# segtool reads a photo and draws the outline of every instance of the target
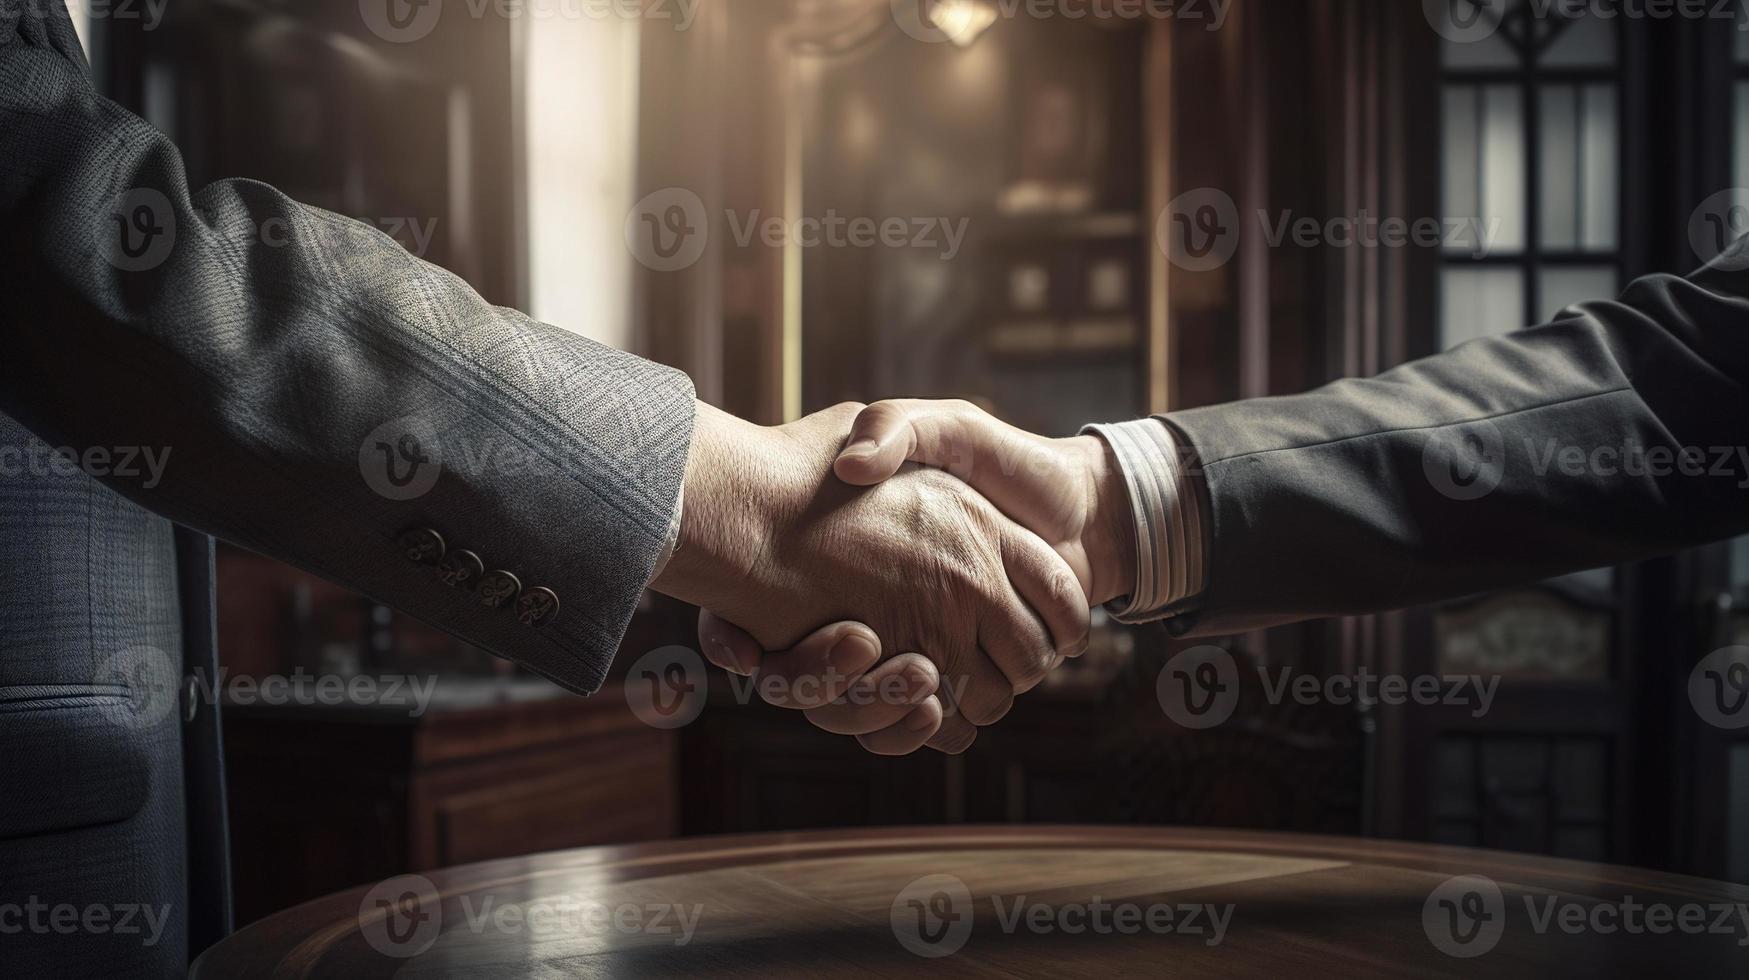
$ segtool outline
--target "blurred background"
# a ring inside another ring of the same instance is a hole
[[[1306,389],[1532,322],[1652,271],[1687,272],[1741,230],[1749,168],[1749,35],[1737,12],[1609,18],[1584,5],[1422,0],[934,0],[91,0],[73,4],[102,90],[176,139],[192,182],[257,177],[308,203],[367,220],[503,305],[687,370],[703,398],[757,422],[776,423],[850,398],[966,396],[1016,425],[1059,436],[1089,422]],[[239,923],[312,896],[402,872],[559,847],[700,834],[879,824],[1058,822],[1203,824],[1430,840],[1634,864],[1749,882],[1749,736],[1709,721],[1689,695],[1690,672],[1711,650],[1749,642],[1749,541],[1425,608],[1276,629],[1224,640],[1246,680],[1234,717],[1207,731],[1182,729],[1163,712],[1156,681],[1179,645],[1160,630],[1097,622],[1092,650],[1025,698],[964,757],[878,758],[747,696],[716,669],[627,670],[648,652],[693,643],[694,610],[652,594],[631,629],[609,688],[586,700],[287,566],[220,546],[221,659],[233,677],[409,675],[439,680],[429,711],[377,703],[229,705],[226,715]],[[1490,707],[1269,698],[1254,666],[1303,676],[1500,677]],[[628,706],[625,686],[664,685],[704,710],[680,728],[647,725]],[[1437,231],[1391,240],[1386,219]]]

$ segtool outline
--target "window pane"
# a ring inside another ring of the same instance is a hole
[[[1576,250],[1579,243],[1581,176],[1578,109],[1579,89],[1575,86],[1557,85],[1543,88],[1539,94],[1539,106],[1541,118],[1540,163],[1540,244],[1545,250]]]
[[[1617,247],[1618,209],[1618,171],[1619,157],[1616,94],[1612,85],[1587,85],[1581,93],[1583,196],[1581,244],[1586,251],[1613,251]]]
[[[1495,268],[1451,265],[1442,270],[1440,335],[1442,347],[1449,348],[1475,338],[1503,333],[1524,325],[1524,284],[1522,272],[1515,268]]]
[[[1521,252],[1525,249],[1526,169],[1522,97],[1519,88],[1501,85],[1484,88],[1482,127],[1481,217],[1488,226],[1497,228],[1492,244],[1495,252]]]
[[[1614,65],[1616,60],[1616,43],[1613,22],[1592,16],[1582,16],[1562,27],[1555,41],[1544,51],[1539,60],[1540,66],[1569,68],[1586,67],[1605,67]],[[1559,25],[1551,16],[1551,24]]]
[[[1525,142],[1521,92],[1515,86],[1491,86],[1449,86],[1444,93],[1443,132],[1444,159],[1443,200],[1444,216],[1459,223],[1464,230],[1447,238],[1447,252],[1470,254],[1480,250],[1501,255],[1523,252],[1526,244]],[[1480,227],[1485,241],[1477,242],[1476,226]]]
[[[1450,17],[1436,26],[1442,37],[1442,63],[1445,68],[1455,70],[1513,69],[1519,66],[1519,56],[1509,40],[1507,30],[1489,28],[1490,21],[1498,22],[1502,12],[1518,5],[1519,0],[1448,0]]]
[[[1749,588],[1749,537],[1735,539],[1731,546],[1731,579],[1733,588],[1739,589]]]
[[[1749,6],[1740,6],[1738,12],[1738,19],[1736,37],[1736,55],[1738,63],[1749,64],[1749,30],[1744,30],[1749,27]]]
[[[1619,291],[1616,270],[1612,267],[1545,268],[1539,273],[1537,308],[1545,320],[1553,319],[1562,309],[1574,303],[1615,298]]]
[[[1447,86],[1443,98],[1443,214],[1450,218],[1460,219],[1480,215],[1481,155],[1479,129],[1480,89],[1472,86]],[[1451,251],[1472,252],[1473,243],[1460,244],[1447,241],[1446,248]]]

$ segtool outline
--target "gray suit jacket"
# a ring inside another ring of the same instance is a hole
[[[1194,451],[1203,479],[1208,577],[1205,592],[1184,604],[1166,626],[1178,635],[1220,635],[1313,617],[1394,609],[1652,556],[1749,532],[1749,243],[1749,237],[1688,278],[1659,274],[1636,280],[1617,301],[1590,302],[1568,309],[1550,323],[1471,343],[1368,379],[1343,380],[1306,394],[1182,411],[1163,417]]]
[[[211,932],[189,923],[212,917],[211,850],[221,845],[211,774],[183,777],[184,742],[212,757],[217,728],[191,737],[163,693],[135,683],[168,659],[173,675],[211,661],[210,554],[202,539],[173,531],[173,521],[323,575],[585,693],[599,686],[667,536],[690,444],[694,394],[686,376],[486,303],[461,280],[414,257],[373,227],[297,203],[261,183],[237,179],[191,191],[176,149],[160,133],[94,92],[71,24],[59,3],[0,0],[0,329],[0,516],[0,824],[0,903],[166,906],[170,919],[154,943],[140,935],[29,933],[0,937],[0,975],[177,974]],[[77,451],[81,467],[55,462],[45,446]],[[186,813],[181,799],[197,782],[209,797]]]

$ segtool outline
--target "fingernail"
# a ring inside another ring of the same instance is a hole
[[[866,437],[857,440],[846,446],[842,452],[843,455],[860,456],[872,455],[879,446],[875,439]]]
[[[872,665],[878,656],[878,649],[869,638],[858,632],[852,632],[840,639],[833,647],[828,658],[830,666],[842,675],[848,675],[862,672]]]
[[[751,676],[756,665],[745,664],[729,645],[720,639],[712,637],[710,643],[718,655],[715,659],[720,663],[727,664],[727,668],[743,676]]]

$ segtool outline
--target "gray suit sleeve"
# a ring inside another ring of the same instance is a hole
[[[92,91],[69,29],[7,4],[13,23],[0,18],[0,211],[5,225],[0,406],[53,447],[71,447],[90,471],[150,511],[329,578],[586,693],[598,688],[666,539],[690,445],[694,393],[685,375],[486,303],[460,279],[411,255],[368,225],[296,203],[264,184],[236,179],[190,191],[177,150],[160,133]],[[515,602],[491,608],[471,586],[440,582],[432,551],[410,561],[407,533],[430,530],[448,552],[477,553],[486,571],[510,572],[521,591],[546,588],[560,600],[556,615],[519,615]]]
[[[1658,275],[1637,280],[1617,299],[1568,308],[1554,322],[1474,342],[1369,379],[1344,380],[1307,394],[1182,411],[1166,417],[1200,457],[1211,566],[1206,590],[1169,624],[1181,636],[1228,633],[1312,617],[1377,611],[1537,581],[1557,574],[1640,559],[1749,531],[1749,271],[1742,242],[1719,261],[1687,278]]]

